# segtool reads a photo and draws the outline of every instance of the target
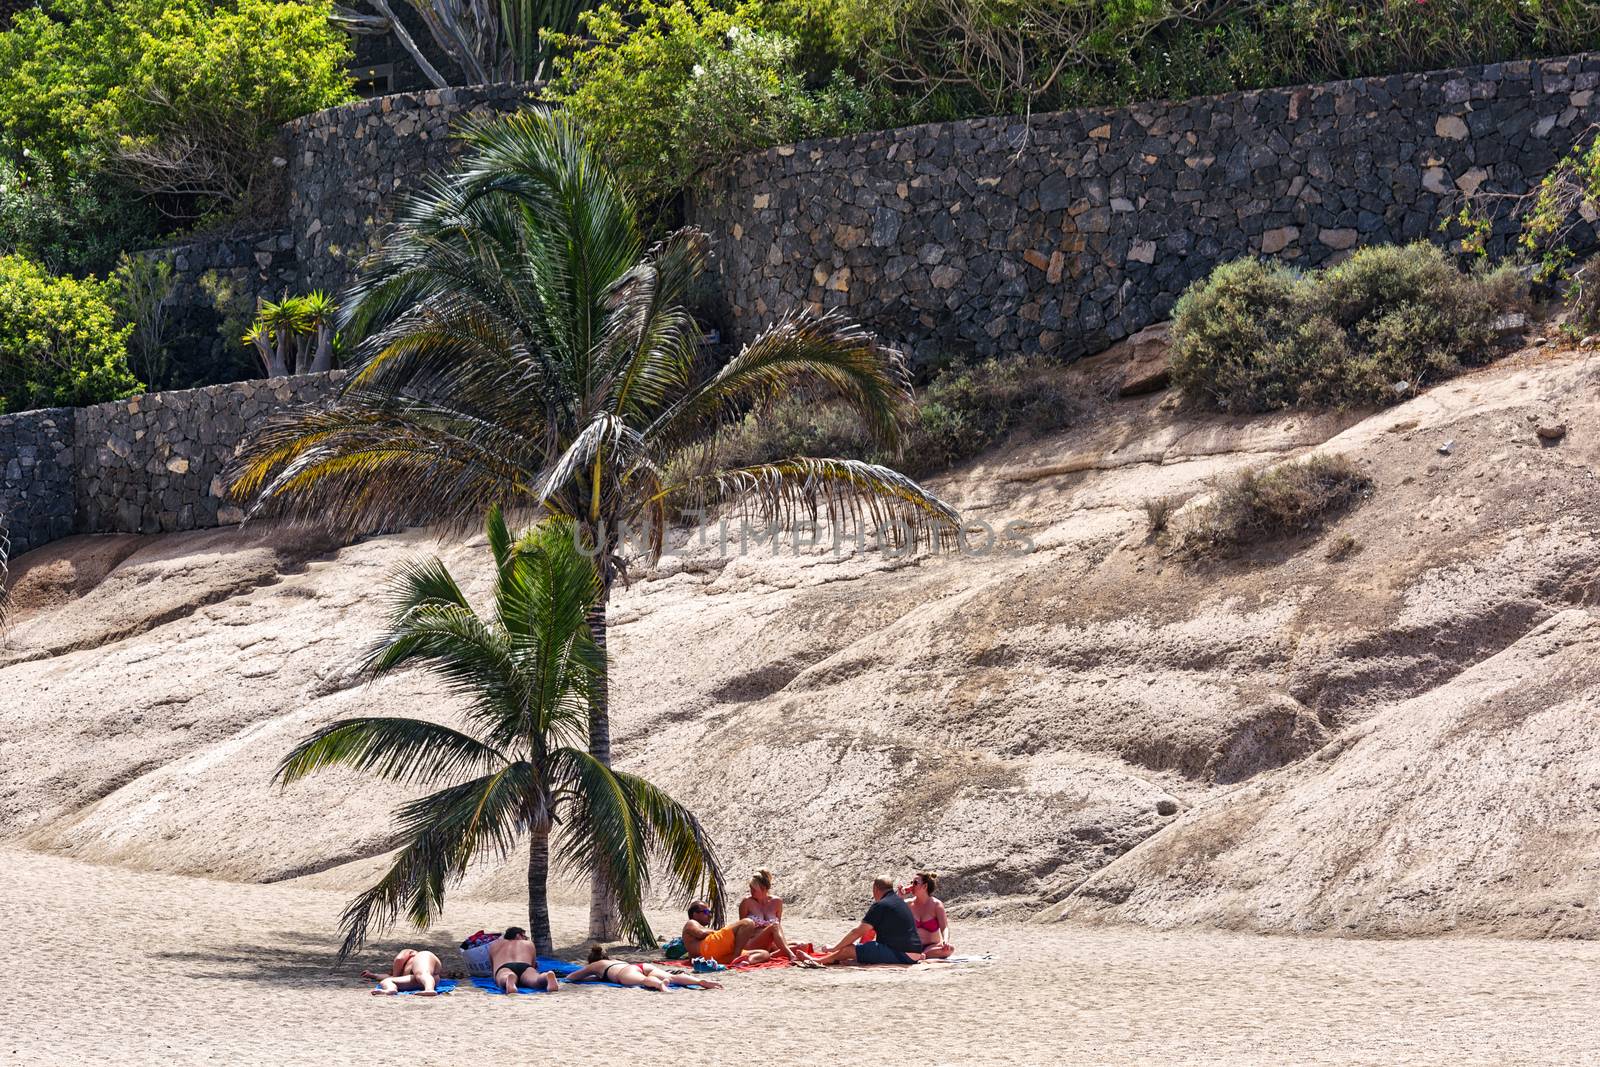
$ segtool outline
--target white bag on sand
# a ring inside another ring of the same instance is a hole
[[[491,977],[490,962],[490,950],[494,942],[490,941],[461,951],[466,961],[468,975],[474,977]]]

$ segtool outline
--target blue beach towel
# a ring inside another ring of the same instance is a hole
[[[458,984],[456,980],[452,979],[442,979],[436,983],[436,992],[442,995],[450,992],[454,990]],[[397,991],[397,995],[413,995],[422,991],[409,989]]]
[[[495,995],[505,995],[503,990],[495,982],[492,978],[479,976],[475,976],[470,979],[472,985],[488,993]],[[517,986],[517,994],[531,994],[547,992],[541,988],[530,988]]]
[[[581,965],[551,958],[538,958],[534,967],[539,971],[553,971],[559,977],[564,977],[581,969]],[[473,976],[470,980],[474,986],[492,994],[504,995],[503,991],[492,977]],[[539,993],[545,990],[518,987],[518,993]]]

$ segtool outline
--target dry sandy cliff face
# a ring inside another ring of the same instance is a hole
[[[770,865],[798,910],[855,907],[869,873],[925,865],[946,874],[950,904],[962,911],[1382,934],[1446,930],[1592,933],[1593,862],[1600,780],[1593,758],[1600,445],[1600,361],[1588,354],[1527,352],[1374,416],[1294,414],[1246,419],[1186,413],[1162,393],[1090,405],[1068,432],[994,453],[935,485],[971,517],[1026,534],[990,553],[904,558],[819,548],[739,551],[736,520],[726,548],[692,536],[612,602],[614,724],[619,759],[690,802],[714,831],[730,874]],[[0,836],[89,858],[184,873],[353,887],[372,875],[392,841],[386,813],[406,791],[333,773],[280,793],[270,772],[294,740],[325,721],[362,712],[451,715],[450,702],[421,674],[366,685],[350,668],[380,622],[385,573],[410,554],[436,551],[482,591],[482,543],[440,545],[417,532],[337,547],[280,531],[220,531],[147,539],[74,539],[15,561],[18,616],[0,658]],[[1144,499],[1203,496],[1210,478],[1320,449],[1350,454],[1373,476],[1372,499],[1317,535],[1206,566],[1180,562],[1145,531]],[[518,857],[473,873],[468,893],[514,896],[525,868]],[[1558,444],[1542,444],[1534,428],[1558,420],[1569,428]],[[1093,362],[1082,368],[1086,393],[1103,391]],[[1356,547],[1331,560],[1328,547],[1348,537]]]

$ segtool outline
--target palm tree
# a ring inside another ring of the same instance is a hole
[[[871,525],[884,537],[930,536],[959,522],[951,508],[891,468],[852,460],[804,457],[731,469],[717,463],[720,430],[787,391],[803,387],[826,391],[852,406],[887,450],[896,451],[912,392],[903,359],[836,314],[789,313],[718,367],[702,357],[701,333],[684,302],[705,263],[705,239],[694,230],[679,230],[647,250],[633,202],[565,114],[536,109],[473,127],[462,169],[404,205],[383,246],[365,263],[340,312],[348,333],[365,336],[357,369],[332,407],[267,423],[240,454],[232,490],[262,511],[358,532],[434,520],[474,521],[492,503],[532,506],[569,518],[600,561],[601,593],[590,619],[596,641],[604,652],[606,604],[622,567],[621,527],[649,530],[648,556],[658,556],[670,508],[708,499],[734,501],[771,526],[803,517]],[[609,706],[603,687],[590,724],[589,750],[603,765],[610,762]],[[607,940],[616,934],[604,886],[597,883],[590,936]]]
[[[605,664],[590,635],[586,615],[601,590],[594,566],[580,551],[569,522],[553,518],[514,541],[498,507],[490,510],[486,529],[495,564],[494,617],[478,616],[440,560],[415,561],[398,571],[389,628],[364,664],[374,678],[420,663],[468,701],[464,731],[416,717],[362,717],[333,722],[303,740],[281,763],[276,778],[286,786],[328,766],[343,765],[400,782],[444,785],[397,810],[402,844],[388,872],[344,911],[342,958],[360,946],[372,931],[392,921],[402,909],[419,928],[429,924],[444,903],[445,890],[482,854],[504,858],[524,835],[529,838],[529,927],[541,955],[553,950],[546,890],[551,855],[575,873],[603,872],[613,887],[628,934],[643,946],[655,943],[642,909],[653,857],[662,863],[686,897],[705,892],[721,914],[722,880],[711,844],[695,817],[667,794],[639,777],[612,770],[584,749],[590,707]]]

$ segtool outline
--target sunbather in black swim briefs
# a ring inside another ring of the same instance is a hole
[[[511,970],[516,978],[520,979],[525,970],[535,965],[527,962],[508,962],[500,965],[496,970],[495,974],[498,975],[498,971],[504,969]]]

